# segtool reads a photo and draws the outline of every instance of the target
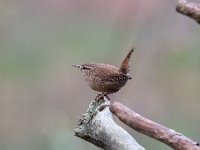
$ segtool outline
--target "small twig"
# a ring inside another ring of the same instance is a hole
[[[96,145],[97,146],[106,150],[144,150],[144,148],[136,142],[134,138],[126,131],[115,123],[112,117],[112,113],[110,111],[108,106],[110,106],[110,101],[108,101],[104,96],[104,99],[96,100],[92,101],[87,111],[82,117],[79,121],[78,126],[75,130],[75,135],[87,141]]]
[[[176,8],[177,12],[178,12],[191,18],[195,20],[196,20],[196,22],[200,24],[200,4],[190,3],[192,2],[187,2],[187,0],[179,0],[177,5]]]
[[[118,102],[115,102],[110,105],[110,109],[112,113],[118,117],[122,122],[139,132],[144,134],[150,137],[160,141],[175,149],[176,150],[200,150],[199,144],[186,137],[180,133],[179,133],[172,129],[170,129],[164,126],[150,120],[144,117],[143,117],[130,109]]]

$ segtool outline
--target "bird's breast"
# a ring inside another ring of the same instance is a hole
[[[95,77],[88,76],[86,77],[85,78],[85,79],[88,83],[91,88],[96,91],[103,92],[115,93],[116,92],[120,90],[126,83],[128,79],[126,78],[121,77],[117,78],[112,77],[104,79],[105,78]]]

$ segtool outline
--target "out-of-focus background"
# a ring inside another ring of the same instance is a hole
[[[119,101],[141,114],[151,119],[178,131],[195,140],[200,142],[200,35],[200,26],[194,21],[175,12],[176,0],[153,0],[149,1],[143,0],[138,1],[130,0],[60,0],[22,0],[18,1],[10,0],[0,0],[0,7],[0,128],[0,150],[7,150],[99,150],[96,147],[74,136],[73,129],[77,126],[78,119],[87,108],[90,101],[94,99],[97,93],[91,90],[82,79],[80,71],[72,67],[73,63],[78,64],[90,62],[102,62],[119,66],[123,58],[132,47],[136,47],[131,64],[131,73],[134,78],[119,92],[111,96],[112,101]],[[123,127],[131,133],[141,145],[151,150],[156,149],[169,150],[170,148],[132,130],[120,123]]]

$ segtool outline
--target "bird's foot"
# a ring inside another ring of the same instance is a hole
[[[100,93],[102,94],[98,94],[95,99],[95,100],[99,100],[104,98],[104,95],[106,99],[110,101],[110,98],[109,98],[107,93]]]
[[[102,94],[98,94],[95,99],[96,101],[102,99],[103,99],[104,95],[101,93]]]
[[[103,96],[107,97],[105,98],[110,101],[110,99],[108,95],[107,94]]]

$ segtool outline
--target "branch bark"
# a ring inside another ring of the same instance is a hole
[[[75,136],[79,137],[87,141],[96,145],[97,146],[106,150],[144,150],[144,148],[136,142],[134,138],[130,135],[125,130],[115,123],[112,117],[112,114],[109,109],[110,101],[109,102],[106,98],[96,101],[92,101],[87,111],[82,117],[79,121],[78,127],[75,130]]]
[[[191,18],[195,20],[196,22],[200,24],[200,4],[190,3],[192,2],[187,2],[187,0],[179,0],[177,5],[176,8],[177,12],[178,12]]]
[[[135,112],[118,102],[115,102],[110,105],[110,109],[112,113],[118,117],[121,121],[135,130],[159,141],[164,143],[173,148],[176,150],[200,150],[199,143],[195,142],[181,134],[172,129],[170,129],[164,126],[150,120],[142,116]]]

